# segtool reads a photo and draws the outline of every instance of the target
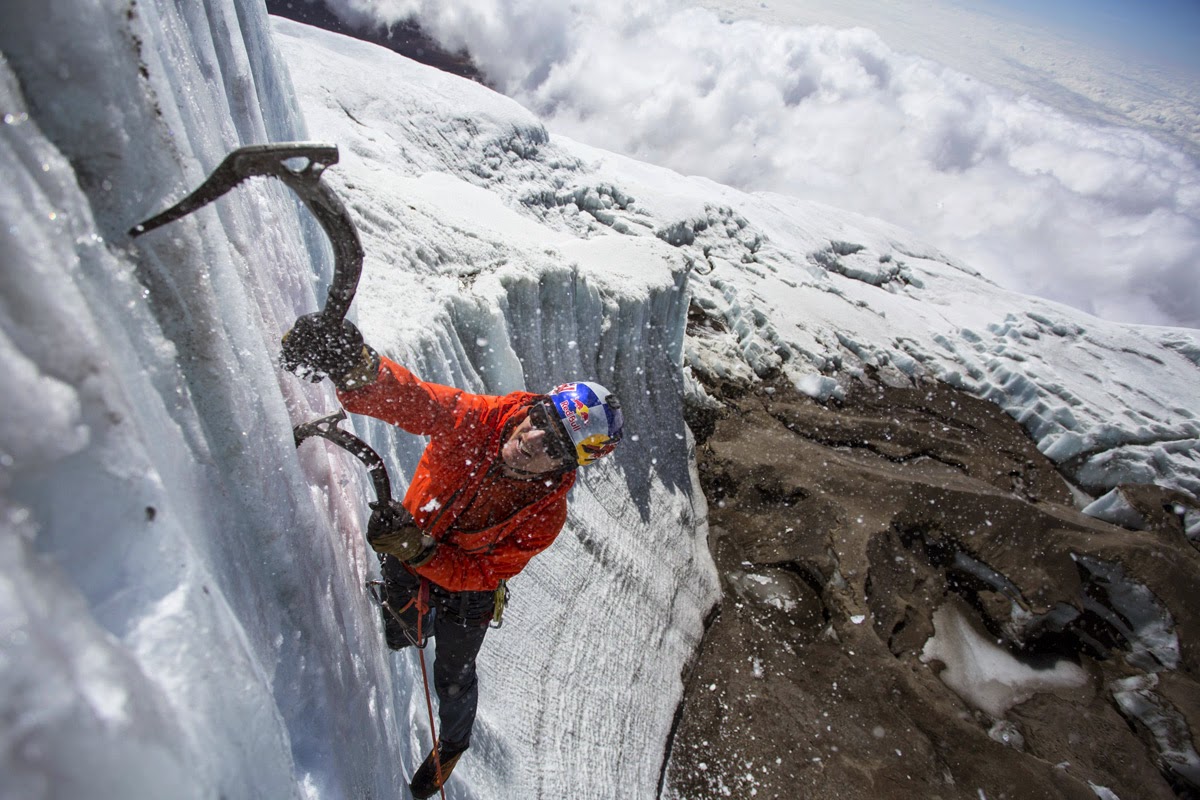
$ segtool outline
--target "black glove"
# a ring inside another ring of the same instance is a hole
[[[359,330],[350,322],[332,323],[321,314],[313,313],[299,318],[282,340],[281,364],[285,369],[315,382],[328,375],[340,389],[358,388],[376,379],[379,361],[376,353],[366,345]]]
[[[431,560],[437,545],[432,538],[427,536],[418,528],[409,512],[398,502],[393,500],[386,505],[377,502],[369,504],[373,510],[367,528],[367,541],[375,551],[392,555],[400,560],[413,566],[420,566]]]

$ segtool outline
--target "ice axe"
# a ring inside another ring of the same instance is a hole
[[[324,438],[345,449],[361,461],[367,468],[371,475],[378,502],[383,508],[391,503],[391,491],[390,480],[384,462],[377,452],[364,441],[355,435],[338,427],[339,423],[347,418],[344,410],[340,410],[332,414],[322,418],[295,426],[293,432],[297,449],[306,439],[316,436]]]
[[[339,161],[337,145],[307,142],[294,142],[244,146],[231,152],[197,189],[173,206],[131,228],[128,235],[137,237],[177,220],[212,202],[251,177],[275,177],[292,189],[315,216],[328,237],[334,250],[334,275],[321,316],[334,328],[341,325],[354,298],[361,273],[364,253],[356,228],[345,207],[332,189],[321,182],[323,170]],[[296,447],[311,436],[323,437],[345,449],[365,464],[370,472],[379,502],[386,504],[391,500],[390,480],[381,457],[360,438],[336,426],[347,417],[343,410],[332,415],[295,426],[293,430]]]
[[[305,205],[315,216],[331,242],[334,252],[334,273],[322,314],[332,327],[338,327],[344,319],[354,298],[361,272],[364,253],[357,231],[345,207],[332,189],[320,182],[324,169],[340,160],[337,145],[308,142],[294,142],[244,146],[231,152],[198,188],[173,206],[131,228],[128,235],[137,237],[184,217],[217,199],[249,178],[258,176],[278,178],[296,193]],[[303,163],[295,167],[288,164],[298,161]]]

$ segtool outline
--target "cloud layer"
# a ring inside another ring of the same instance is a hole
[[[551,131],[644,160],[746,189],[787,193],[876,216],[916,231],[1009,288],[1071,304],[1107,319],[1200,328],[1200,164],[1142,132],[1084,122],[924,59],[892,51],[875,33],[862,28],[770,27],[751,21],[724,23],[711,11],[683,8],[666,0],[614,0],[597,4],[562,3],[558,0],[328,0],[347,22],[393,23],[414,15],[428,32],[450,49],[466,48],[495,85],[543,117]]]

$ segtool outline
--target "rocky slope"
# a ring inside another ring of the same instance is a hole
[[[690,674],[661,797],[857,798],[1164,798],[1197,796],[1197,761],[1191,733],[1200,721],[1200,629],[1194,602],[1200,559],[1180,520],[1195,499],[1147,485],[1125,492],[1150,527],[1133,532],[1078,513],[1069,486],[1016,422],[992,404],[934,382],[909,389],[862,386],[839,404],[822,405],[784,385],[761,384],[754,390],[708,382],[724,409],[694,414],[699,466],[710,508],[710,541],[725,591]]]

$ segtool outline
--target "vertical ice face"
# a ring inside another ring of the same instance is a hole
[[[297,553],[283,538],[294,530],[329,530],[291,456],[290,423],[271,351],[285,321],[311,300],[307,226],[281,188],[241,194],[133,247],[123,231],[193,185],[237,142],[302,135],[259,8],[218,1],[204,4],[138,3],[120,13],[101,5],[18,3],[6,5],[2,34],[0,155],[6,177],[0,214],[6,256],[0,329],[6,421],[0,433],[0,501],[6,519],[3,562],[4,716],[13,722],[2,744],[6,783],[25,797],[77,792],[126,797],[297,794],[290,723],[307,712],[302,697],[357,713],[350,691],[334,702],[320,684],[351,661],[315,651],[281,662],[301,630],[314,639],[333,604],[303,577],[333,575],[352,581],[342,552]],[[301,414],[309,403],[302,391],[290,390]]]
[[[336,401],[328,387],[306,385],[275,366],[279,338],[298,314],[315,310],[331,272],[322,232],[280,184],[253,179],[190,217],[131,242],[124,231],[196,187],[229,150],[241,144],[308,138],[260,4],[219,1],[179,4],[162,1],[113,9],[62,2],[9,4],[3,27],[0,229],[7,255],[0,306],[0,359],[6,415],[0,427],[0,509],[8,533],[0,550],[4,713],[15,725],[0,741],[5,777],[25,795],[88,792],[121,797],[391,795],[425,748],[415,661],[387,654],[361,583],[375,572],[359,532],[369,491],[360,465],[318,442],[295,454],[290,426],[326,413]],[[512,229],[512,212],[495,207],[489,230],[467,182],[424,181],[430,197],[467,212],[463,228],[407,229],[408,198],[353,185],[355,143],[338,138],[344,160],[328,178],[352,207],[377,262],[401,262],[410,277],[366,285],[353,312],[390,324],[366,328],[428,376],[479,391],[542,389],[567,378],[595,378],[622,392],[634,423],[622,454],[582,476],[561,541],[516,582],[508,623],[482,657],[486,684],[473,766],[464,764],[462,781],[491,796],[567,796],[581,784],[610,797],[613,784],[654,786],[685,660],[717,588],[704,545],[704,507],[691,470],[678,373],[685,302],[683,263],[653,239],[621,253]],[[546,133],[523,112],[493,139],[471,138],[473,110],[466,104],[448,117],[470,152],[461,164],[478,184],[532,158]],[[380,426],[359,425],[388,455],[399,491],[421,445]],[[429,168],[441,158],[442,130],[425,128],[430,141],[411,152]],[[582,730],[597,741],[639,742],[637,759],[563,732]],[[644,275],[601,268],[607,258],[657,264]],[[410,292],[413,274],[429,279],[422,291]]]

